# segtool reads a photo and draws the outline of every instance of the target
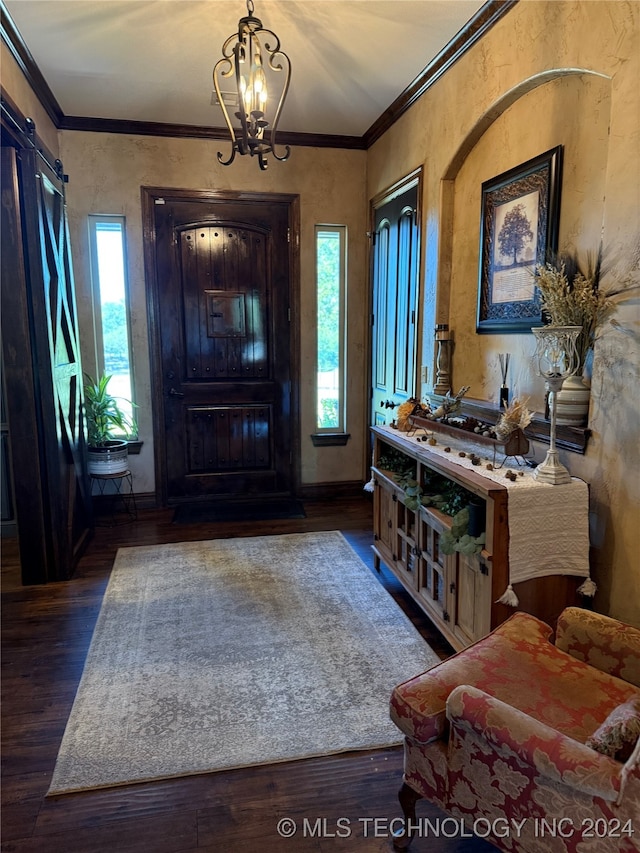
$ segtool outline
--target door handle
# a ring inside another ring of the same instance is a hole
[[[182,398],[185,396],[184,393],[182,393],[173,388],[170,388],[169,392],[169,396],[177,397]]]

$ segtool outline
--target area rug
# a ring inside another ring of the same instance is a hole
[[[338,531],[123,548],[118,552],[55,767],[49,795],[276,762],[347,751],[384,747],[401,742],[400,734],[389,718],[389,696],[394,685],[432,666],[439,659]]]
[[[174,524],[186,524],[221,523],[248,521],[299,518],[306,518],[303,505],[299,500],[286,498],[272,498],[266,497],[259,500],[245,500],[190,502],[181,505],[176,508],[172,522]]]

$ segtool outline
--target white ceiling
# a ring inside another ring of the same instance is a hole
[[[236,31],[239,18],[246,15],[246,0],[4,0],[7,9],[65,115],[215,127],[224,125],[220,108],[211,104],[212,70],[225,39]],[[475,0],[255,0],[255,15],[280,38],[282,50],[289,55],[292,66],[291,87],[280,122],[280,131],[361,136],[484,4]]]

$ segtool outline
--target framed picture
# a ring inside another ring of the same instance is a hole
[[[522,332],[542,323],[541,309],[534,278],[536,265],[544,263],[557,252],[563,147],[559,146],[482,184],[482,194],[477,333]]]

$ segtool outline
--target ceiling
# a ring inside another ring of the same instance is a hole
[[[7,10],[65,116],[210,127],[224,126],[221,108],[211,104],[213,66],[221,55],[222,42],[237,30],[238,20],[246,14],[246,0],[4,0]],[[255,0],[255,15],[280,38],[282,49],[291,58],[292,83],[280,122],[280,131],[361,137],[467,23],[484,4],[475,0]]]

